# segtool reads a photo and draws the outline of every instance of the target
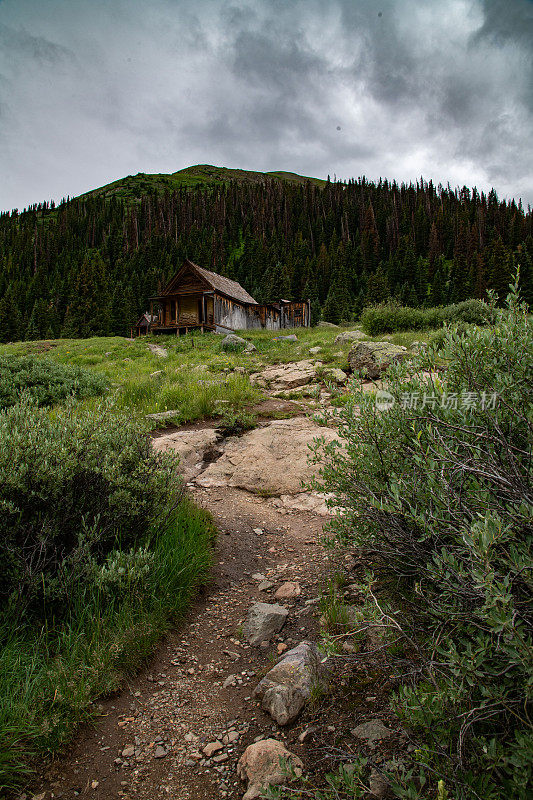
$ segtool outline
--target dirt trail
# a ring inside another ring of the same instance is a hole
[[[303,760],[305,768],[323,770],[337,760],[349,760],[361,747],[349,730],[377,713],[390,721],[383,692],[389,677],[363,666],[350,696],[348,662],[341,661],[328,696],[308,706],[293,724],[280,729],[253,698],[253,691],[262,676],[272,667],[281,652],[307,638],[317,641],[317,605],[320,591],[335,568],[319,539],[326,518],[288,500],[288,506],[237,486],[239,480],[259,486],[268,469],[286,470],[291,480],[296,469],[303,473],[306,467],[280,451],[287,445],[283,426],[268,417],[299,415],[294,428],[302,427],[302,406],[271,397],[257,409],[265,414],[259,425],[272,426],[273,440],[263,434],[251,475],[243,466],[228,439],[222,473],[233,473],[234,487],[217,485],[219,474],[203,488],[210,468],[214,424],[209,421],[182,428],[196,444],[180,454],[188,488],[194,500],[212,513],[218,532],[211,581],[180,627],[163,641],[151,663],[120,694],[99,704],[101,715],[95,725],[82,727],[69,751],[47,768],[33,789],[33,800],[70,799],[80,796],[103,800],[118,798],[136,800],[208,800],[241,798],[246,787],[237,779],[236,764],[247,745],[273,735]],[[284,581],[298,581],[302,593],[293,600],[280,601],[289,611],[287,623],[268,647],[252,647],[240,636],[240,628],[253,602],[275,602],[274,593]],[[387,757],[387,748],[378,757],[370,752],[374,765]],[[335,690],[342,695],[342,703],[334,704]],[[203,464],[197,463],[202,447],[205,451]],[[364,697],[371,687],[372,696]]]
[[[101,703],[102,716],[94,727],[85,726],[79,733],[70,751],[47,770],[46,779],[33,789],[39,798],[73,798],[81,795],[100,800],[115,798],[201,800],[242,797],[244,787],[236,778],[236,761],[247,745],[259,737],[275,734],[289,742],[289,748],[306,760],[307,745],[297,738],[310,721],[296,722],[288,732],[279,729],[251,696],[260,677],[271,667],[283,645],[291,647],[306,637],[316,638],[315,604],[304,602],[316,598],[323,582],[326,557],[318,538],[325,518],[302,512],[281,513],[260,498],[241,490],[227,489],[192,489],[194,500],[212,513],[219,532],[211,582],[178,631],[168,636],[150,665],[118,696]],[[287,624],[268,649],[246,645],[238,631],[249,607],[254,601],[274,602],[273,593],[284,580],[298,580],[302,591],[296,600],[283,602],[290,611]],[[208,760],[201,751],[207,743],[220,740],[225,746]],[[268,591],[258,591],[258,572],[274,584]]]

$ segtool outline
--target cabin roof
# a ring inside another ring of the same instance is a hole
[[[257,305],[257,301],[237,282],[228,278],[201,267],[189,261],[189,262],[212,287],[214,289],[229,297],[244,303]]]
[[[148,324],[156,321],[156,316],[151,317],[149,312],[144,312],[140,317],[136,324],[136,326],[141,326],[144,324]]]
[[[258,305],[254,298],[237,282],[201,267],[188,259],[186,259],[180,269],[169,282],[163,291],[161,297],[167,295],[173,294],[179,285],[179,277],[184,267],[188,267],[197,273],[199,277],[205,281],[212,289],[230,298],[249,305]]]

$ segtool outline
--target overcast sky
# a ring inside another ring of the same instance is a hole
[[[529,0],[217,0],[0,0],[0,209],[21,208],[32,202],[78,194],[129,174],[173,171],[198,163],[258,170],[288,170],[308,175],[416,180],[420,175],[437,182],[490,188],[533,204],[533,149],[531,145],[533,114],[533,2]]]

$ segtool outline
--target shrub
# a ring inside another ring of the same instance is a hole
[[[422,639],[422,681],[402,687],[394,703],[397,711],[419,738],[420,761],[460,798],[526,798],[532,775],[531,699],[533,670],[531,591],[532,587],[533,495],[531,479],[533,449],[531,391],[533,383],[533,332],[526,308],[519,304],[515,288],[504,311],[498,311],[495,326],[471,329],[466,336],[447,329],[441,351],[449,366],[444,378],[436,378],[433,347],[413,364],[414,375],[406,363],[390,370],[386,411],[377,409],[374,396],[359,391],[341,413],[340,437],[346,447],[327,446],[322,487],[333,493],[332,504],[345,509],[331,524],[334,536],[364,549],[367,561],[394,577],[413,600]],[[398,796],[419,796],[402,790],[398,782]]]
[[[125,412],[117,413],[110,402],[101,402],[92,411],[82,413],[71,404],[54,412],[38,408],[27,399],[20,404],[0,413],[0,604],[11,603],[19,613],[26,608],[40,614],[44,603],[60,612],[74,582],[86,580],[113,550],[136,547],[145,540],[155,519],[166,513],[176,493],[174,462],[153,453],[147,433]]]
[[[151,653],[155,643],[171,622],[183,614],[209,569],[213,527],[209,515],[183,498],[174,510],[151,531],[148,544],[121,554],[115,550],[99,569],[100,578],[94,582],[77,581],[72,587],[60,626],[54,625],[52,618],[37,628],[0,617],[0,793],[9,789],[14,789],[27,780],[29,757],[38,753],[57,751],[67,740],[78,722],[92,718],[96,710],[90,701],[120,688],[125,676],[131,675]]]
[[[224,436],[240,435],[248,430],[255,428],[257,423],[255,414],[254,414],[243,409],[225,408],[221,411],[220,422],[218,428]]]
[[[410,330],[424,330],[441,327],[447,323],[461,322],[478,325],[484,325],[493,323],[495,318],[495,310],[488,304],[478,299],[472,299],[460,303],[442,307],[422,308],[417,309],[390,304],[376,306],[364,309],[361,316],[361,323],[364,331],[369,335],[377,335]]]
[[[19,402],[22,393],[29,395],[38,406],[50,406],[70,396],[81,398],[102,394],[106,388],[106,382],[102,377],[78,367],[63,365],[48,359],[31,356],[0,355],[0,408],[8,408]]]

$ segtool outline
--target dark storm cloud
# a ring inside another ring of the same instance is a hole
[[[533,201],[533,162],[528,138],[532,120],[531,32],[533,3],[522,0],[453,0],[422,3],[412,0],[295,0],[150,0],[94,0],[90,4],[79,0],[0,0],[0,165],[4,179],[0,187],[0,207],[21,205],[50,196],[71,195],[133,172],[173,171],[193,163],[210,163],[252,169],[282,169],[317,175],[385,177],[409,180],[419,177],[489,188],[493,182],[500,193]]]

